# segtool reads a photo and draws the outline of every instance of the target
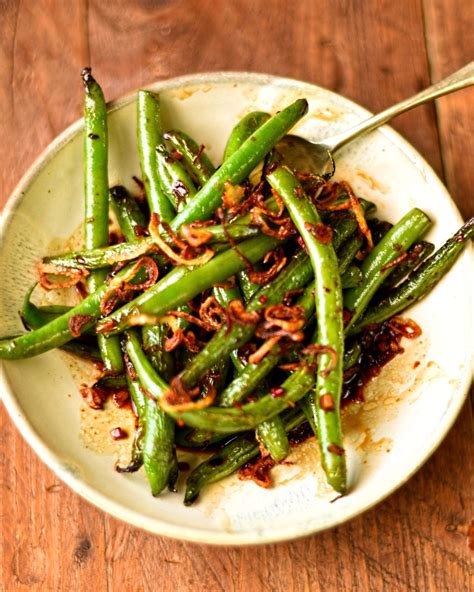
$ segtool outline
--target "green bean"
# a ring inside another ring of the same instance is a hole
[[[276,346],[257,364],[248,364],[243,367],[240,373],[220,394],[217,401],[220,406],[227,407],[232,407],[234,404],[242,401],[255,390],[265,377],[273,370],[280,360],[282,356],[281,351]],[[314,305],[313,286],[312,282],[305,290],[304,294],[298,299],[297,304],[303,308],[305,321],[308,321],[314,313]]]
[[[274,460],[279,461],[286,457],[289,447],[288,440],[281,424],[281,420],[278,416],[265,422],[257,427],[257,435]],[[216,298],[220,305],[226,308],[232,300],[241,300],[241,295],[238,287],[230,288],[215,287],[213,291]],[[240,359],[237,348],[230,352],[230,358],[238,374],[245,371],[246,366]],[[220,405],[225,406],[225,399],[220,398]]]
[[[408,276],[408,278],[390,292],[381,302],[371,305],[360,319],[349,329],[349,334],[355,334],[369,324],[382,322],[404,310],[427,295],[449,270],[457,259],[470,239],[474,238],[474,218],[471,218],[439,249]]]
[[[399,283],[412,271],[422,263],[427,257],[431,255],[435,248],[433,244],[425,241],[421,241],[416,243],[407,251],[408,257],[393,269],[393,271],[383,283],[381,287],[385,290],[395,287]]]
[[[168,311],[187,302],[206,289],[217,283],[225,281],[229,276],[244,268],[245,264],[234,250],[229,250],[215,256],[205,264],[190,270],[184,267],[176,267],[162,279],[144,293],[103,319],[98,324],[98,329],[111,334],[119,333],[128,326],[129,318],[139,314],[163,315]],[[240,244],[239,249],[251,262],[255,262],[277,245],[277,240],[266,236],[250,239]]]
[[[109,196],[111,205],[114,212],[123,235],[127,241],[135,241],[143,230],[147,225],[145,217],[137,202],[128,192],[124,186],[115,186],[110,189]]]
[[[156,251],[156,245],[151,237],[144,237],[106,247],[69,252],[43,258],[42,263],[69,269],[87,269],[92,270],[110,266],[116,263],[126,262]],[[228,243],[228,236],[238,241],[260,235],[257,227],[251,227],[238,223],[231,223],[225,228],[221,225],[208,226],[204,229],[212,235],[209,244],[220,243]]]
[[[203,186],[215,172],[215,168],[209,158],[204,151],[204,145],[200,146],[189,136],[181,131],[172,130],[167,132],[163,135],[164,139],[168,141],[182,156],[185,163],[199,184]]]
[[[243,181],[276,143],[290,129],[304,116],[307,110],[307,100],[299,99],[292,104],[280,111],[254,132],[242,145],[212,176],[196,195],[190,204],[183,209],[176,217],[170,225],[175,232],[184,224],[197,220],[208,220],[221,203],[221,199],[224,183],[229,182],[234,185]]]
[[[85,68],[81,74],[85,89],[84,116],[84,162],[85,204],[84,241],[86,248],[102,247],[108,243],[108,175],[107,136],[107,108],[102,90],[91,74],[91,68]]]
[[[157,147],[157,161],[160,183],[163,191],[177,212],[181,211],[183,208],[196,193],[196,189],[192,180],[183,165],[172,157],[163,144]]]
[[[255,131],[270,119],[270,115],[268,113],[257,111],[249,113],[238,122],[232,130],[227,142],[224,152],[223,158],[223,162],[229,159],[242,145]]]
[[[57,318],[72,308],[66,306],[67,310],[58,311],[44,310],[44,307],[39,307],[33,304],[30,299],[33,292],[37,285],[35,282],[27,291],[23,303],[21,311],[19,312],[23,325],[29,330],[34,330],[44,325]],[[62,306],[60,310],[64,308]]]
[[[0,359],[20,359],[38,355],[55,348],[62,347],[80,334],[82,335],[92,328],[100,315],[100,303],[109,286],[104,284],[95,292],[89,295],[76,306],[64,314],[45,325],[24,335],[8,339],[0,340]],[[137,270],[136,280],[140,282],[145,280],[143,270]],[[120,277],[129,272],[131,268],[128,266],[118,273],[116,277]]]
[[[266,176],[272,188],[278,192],[307,247],[315,277],[315,299],[317,315],[317,343],[332,350],[334,358],[328,353],[324,353],[319,356],[316,384],[316,391],[313,395],[313,412],[318,429],[318,439],[323,467],[329,484],[337,491],[342,493],[346,492],[346,466],[340,419],[340,401],[342,386],[342,365],[344,346],[342,310],[342,292],[337,260],[333,245],[322,243],[311,233],[316,224],[321,224],[319,215],[294,175],[285,167],[279,167]],[[332,405],[322,405],[321,400],[330,399]]]
[[[247,270],[243,270],[237,274],[238,280],[239,285],[244,297],[245,302],[248,303],[255,293],[260,289],[260,285],[255,282],[252,282],[249,276],[249,272]]]
[[[139,381],[131,378],[128,374],[125,378],[125,383],[128,389],[131,398],[134,404],[138,417],[138,424],[132,445],[131,458],[130,462],[125,466],[116,465],[117,472],[122,473],[126,473],[135,472],[139,470],[143,464],[143,448],[146,425],[145,420],[146,396],[141,388]],[[148,474],[146,470],[147,478]]]
[[[342,289],[346,289],[353,288],[357,287],[361,285],[363,281],[363,276],[361,270],[355,265],[350,265],[346,270],[341,276],[341,283]]]
[[[85,201],[84,244],[86,249],[102,247],[108,244],[108,149],[107,126],[107,108],[102,90],[91,74],[91,68],[85,68],[81,74],[85,90],[84,115],[84,159]],[[123,369],[123,364],[119,341],[115,338],[111,340],[99,335],[98,342],[106,371],[119,374]],[[94,292],[104,283],[107,273],[106,269],[91,273],[87,280],[88,292]]]
[[[124,389],[128,388],[127,376],[124,374],[115,376],[106,375],[102,376],[94,385],[94,387],[105,389],[114,389],[112,390],[120,389]]]
[[[174,218],[174,209],[161,188],[158,175],[157,155],[156,148],[162,141],[162,132],[159,97],[151,91],[139,90],[137,96],[137,119],[138,145],[142,175],[148,201],[150,212],[157,213],[162,221],[169,222]]]
[[[314,373],[310,366],[303,366],[286,379],[281,386],[284,394],[279,398],[275,398],[270,392],[255,402],[247,403],[238,408],[207,407],[199,410],[177,411],[170,406],[166,406],[166,412],[175,419],[182,421],[189,426],[218,433],[229,434],[254,428],[259,424],[277,415],[302,398],[314,386]],[[127,344],[127,351],[132,361],[143,388],[162,405],[164,404],[164,394],[170,390],[169,386],[154,369],[138,343],[129,340]]]
[[[196,467],[190,474],[186,482],[185,505],[191,505],[197,498],[201,490],[206,486],[221,480],[230,475],[259,454],[259,447],[255,438],[250,432],[233,439],[211,457]],[[285,432],[289,432],[303,423],[305,418],[303,413],[296,411],[290,411],[288,416],[283,419]]]
[[[219,329],[208,343],[196,356],[180,375],[181,381],[185,387],[192,387],[202,378],[213,364],[223,356],[229,355],[231,351],[237,349],[247,342],[255,334],[256,324],[244,324],[234,323],[231,329],[226,325]],[[246,308],[246,312],[251,313],[259,312],[267,305],[280,303],[287,290],[302,288],[311,279],[311,267],[307,257],[303,251],[295,256],[290,264],[268,285],[260,289],[251,300]]]
[[[242,298],[240,291],[237,287],[213,287],[213,294],[220,306],[225,310],[233,300],[241,300]],[[246,365],[240,359],[237,349],[233,349],[229,354],[231,361],[237,372],[242,372]]]
[[[341,275],[345,273],[348,268],[353,261],[356,255],[360,250],[363,244],[363,240],[358,234],[354,234],[354,235],[346,240],[340,247],[337,251],[339,266],[339,271]]]
[[[142,332],[143,348],[155,369],[168,381],[174,374],[174,358],[170,352],[165,351],[164,346],[166,335],[168,329],[167,325],[159,324],[155,326],[143,327]]]
[[[145,431],[143,441],[143,463],[153,496],[157,496],[169,483],[171,478],[175,478],[176,464],[176,455],[174,441],[174,421],[162,411],[152,398],[145,397]],[[141,349],[140,341],[135,331],[127,331],[126,351],[135,366],[133,352],[137,349]],[[142,385],[146,390],[146,385],[140,380]],[[140,374],[136,368],[139,379]]]
[[[429,217],[417,207],[409,212],[386,234],[365,259],[361,268],[364,278],[364,283],[360,286],[346,291],[344,297],[344,306],[353,313],[345,331],[350,330],[362,314],[376,291],[394,268],[389,265],[400,256],[400,252],[404,251],[423,234],[424,234],[431,224]]]
[[[357,363],[362,352],[361,344],[357,341],[353,341],[348,343],[346,339],[344,358],[343,366],[343,370],[346,371]]]

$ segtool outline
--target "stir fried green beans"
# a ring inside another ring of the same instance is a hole
[[[183,267],[177,267],[151,288],[98,323],[98,329],[108,334],[117,334],[127,328],[131,320],[139,314],[163,315],[169,310],[187,302],[204,290],[217,283],[222,282],[230,276],[244,268],[246,264],[235,251],[226,251],[218,255],[203,265],[190,270]],[[250,262],[256,262],[277,245],[278,241],[273,238],[265,236],[247,240],[239,245],[239,250]]]
[[[262,112],[250,112],[232,129],[221,165],[216,168],[198,143],[183,132],[162,130],[159,96],[145,89],[137,94],[138,151],[147,205],[120,186],[108,188],[107,157],[107,112],[103,94],[88,68],[82,73],[85,89],[84,159],[85,193],[84,249],[43,258],[40,267],[38,290],[32,303],[30,287],[19,314],[28,333],[0,340],[0,358],[12,360],[37,355],[57,347],[90,359],[103,360],[105,368],[94,384],[82,392],[94,409],[110,394],[119,403],[128,391],[137,420],[128,463],[115,469],[126,474],[142,467],[155,497],[167,487],[175,492],[178,474],[176,445],[216,453],[190,473],[186,486],[185,504],[194,502],[205,485],[219,481],[261,454],[258,464],[246,467],[245,474],[261,485],[260,474],[289,455],[292,428],[307,423],[298,438],[311,428],[317,436],[322,465],[330,485],[340,493],[347,493],[347,472],[340,413],[342,390],[345,405],[359,395],[359,387],[391,356],[375,356],[373,338],[381,339],[381,352],[402,352],[403,324],[416,328],[415,322],[394,317],[429,292],[454,263],[474,233],[474,220],[468,222],[433,255],[433,245],[420,239],[432,223],[426,214],[415,208],[394,224],[371,217],[376,205],[355,195],[348,184],[319,175],[303,140],[286,135],[308,110],[305,99],[298,100],[272,116]],[[51,289],[51,276],[58,276],[65,288],[87,278],[88,294],[74,307],[59,305],[40,306],[42,289]],[[109,245],[109,224],[115,236],[115,221],[120,226],[119,244]]]
[[[320,217],[295,176],[285,167],[279,167],[266,176],[273,188],[281,197],[306,245],[314,272],[315,280],[315,295],[317,322],[317,346],[325,348],[319,356],[313,412],[318,429],[318,439],[323,467],[329,483],[336,491],[344,493],[347,487],[346,466],[340,418],[340,401],[342,386],[342,363],[344,348],[341,283],[336,255],[332,244],[319,240],[315,235],[316,226],[321,224]],[[330,396],[331,405],[322,406],[321,400],[327,400]]]
[[[172,229],[176,231],[184,224],[197,220],[208,220],[220,204],[224,183],[229,182],[234,185],[242,182],[253,169],[264,157],[278,141],[282,137],[307,113],[307,100],[299,99],[292,104],[279,112],[254,132],[242,145],[212,176],[196,195],[192,202],[178,214],[171,224]]]
[[[193,387],[199,379],[203,377],[210,368],[222,356],[226,356],[232,351],[244,345],[253,335],[256,329],[256,324],[240,324],[236,322],[230,329],[225,325],[216,333],[212,339],[197,355],[181,374],[181,380],[186,387]],[[252,313],[256,314],[264,308],[264,304],[278,304],[286,291],[301,288],[307,284],[311,277],[311,269],[307,256],[302,252],[295,256],[293,260],[281,274],[270,284],[260,289],[251,300],[246,308],[246,313]]]

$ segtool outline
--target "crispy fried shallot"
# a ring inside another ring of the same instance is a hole
[[[68,324],[69,330],[72,336],[76,338],[80,336],[84,327],[91,321],[95,318],[89,315],[76,314],[70,318]]]
[[[214,252],[210,247],[206,247],[203,252],[199,252],[200,247],[193,247],[182,240],[175,234],[167,224],[161,222],[161,225],[175,246],[180,249],[180,253],[176,253],[173,249],[164,239],[161,235],[159,230],[160,222],[159,216],[155,212],[151,214],[149,228],[150,236],[165,256],[173,262],[179,265],[192,266],[202,265],[208,261],[214,256]]]
[[[74,286],[89,275],[89,271],[84,269],[72,269],[45,263],[39,262],[38,266],[39,282],[42,287],[47,290],[52,290],[56,289],[69,288]],[[65,279],[54,281],[51,280],[50,276],[66,278]]]
[[[264,271],[259,271],[253,270],[249,271],[249,279],[253,282],[261,285],[270,281],[280,272],[287,262],[287,259],[281,247],[280,247],[266,254],[263,260],[263,264],[267,264],[273,259],[273,263],[269,269]]]
[[[214,329],[219,329],[224,323],[226,318],[226,314],[224,309],[217,301],[215,297],[211,295],[206,298],[202,303],[199,309],[199,315],[202,321],[203,321]]]

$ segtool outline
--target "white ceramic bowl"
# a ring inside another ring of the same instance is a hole
[[[50,468],[77,493],[114,516],[155,533],[193,541],[218,544],[250,544],[279,541],[313,533],[340,524],[374,505],[406,481],[426,460],[442,440],[460,411],[470,379],[473,347],[472,297],[473,251],[465,252],[439,287],[408,313],[423,327],[423,338],[406,344],[406,352],[388,365],[368,390],[365,406],[351,408],[344,419],[352,491],[333,504],[334,493],[325,485],[314,441],[302,445],[292,454],[296,464],[277,467],[274,471],[276,486],[267,491],[232,477],[207,489],[194,507],[184,508],[181,495],[167,493],[154,500],[142,474],[120,475],[113,470],[113,455],[101,455],[85,447],[81,427],[81,400],[74,375],[63,353],[51,352],[32,359],[3,363],[2,388],[5,405],[21,433]],[[82,219],[82,121],[78,121],[57,138],[28,171],[8,203],[2,220],[0,317],[2,334],[11,334],[21,329],[17,313],[25,290],[34,280],[34,265],[54,239],[67,239],[78,227]],[[164,81],[149,87],[161,94],[165,127],[181,128],[205,144],[215,164],[219,162],[229,132],[238,119],[252,109],[274,112],[300,96],[309,99],[309,113],[295,131],[313,140],[344,129],[367,116],[368,112],[348,100],[319,87],[292,80],[263,75],[239,73],[213,73]],[[428,213],[435,223],[429,237],[438,247],[463,221],[439,179],[417,152],[393,130],[385,127],[348,147],[337,156],[337,176],[351,181],[358,194],[378,203],[380,217],[395,221],[416,204]],[[135,135],[135,96],[130,96],[110,104],[110,182],[132,186],[131,177],[139,172]],[[106,414],[98,413],[98,431],[110,428]]]

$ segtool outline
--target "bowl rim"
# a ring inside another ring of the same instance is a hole
[[[190,528],[168,523],[158,518],[146,516],[110,499],[64,468],[58,455],[45,444],[24,413],[5,377],[3,362],[0,361],[0,395],[11,418],[23,437],[43,462],[76,493],[100,509],[125,522],[154,534],[196,543],[216,545],[251,545],[276,543],[312,535],[340,525],[362,514],[381,502],[407,482],[435,452],[444,439],[458,417],[468,393],[471,377],[468,367],[454,392],[455,402],[444,416],[442,425],[438,432],[437,439],[401,480],[377,497],[342,515],[340,519],[319,527],[311,526],[305,528],[283,527],[263,536],[257,531],[229,532]],[[155,82],[142,87],[157,92],[200,84],[248,83],[260,86],[270,84],[293,90],[320,90],[326,96],[344,100],[357,116],[368,117],[373,114],[350,99],[318,85],[296,79],[261,73],[240,71],[215,71],[181,76]],[[0,250],[2,245],[4,232],[19,206],[23,196],[39,173],[52,161],[58,152],[82,130],[84,121],[81,117],[65,129],[42,151],[21,179],[8,199],[0,216]],[[462,224],[462,218],[457,207],[446,188],[433,169],[412,145],[391,127],[385,125],[376,131],[382,134],[406,156],[416,157],[417,166],[422,166],[427,175],[443,192],[458,219]],[[109,114],[135,101],[137,89],[107,104]],[[471,254],[471,263],[474,263],[474,250],[472,246],[465,251]],[[472,360],[474,364],[474,347]]]

